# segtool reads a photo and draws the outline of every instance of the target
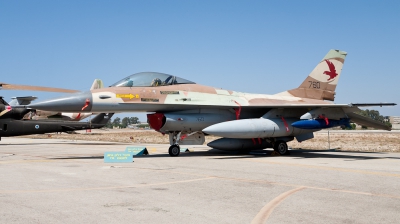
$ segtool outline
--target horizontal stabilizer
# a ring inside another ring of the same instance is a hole
[[[14,97],[10,98],[12,99],[9,104],[12,106],[21,105],[27,105],[29,104],[34,100],[38,98],[34,96],[27,96],[25,97]]]
[[[370,118],[366,117],[353,113],[348,113],[347,115],[351,120],[353,122],[363,126],[370,127],[383,130],[387,130],[390,131],[391,129],[390,127],[385,124],[374,120]]]

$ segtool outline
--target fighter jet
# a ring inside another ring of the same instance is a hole
[[[108,114],[104,113],[100,114],[95,117],[89,122],[76,122],[70,121],[50,120],[52,119],[44,120],[21,120],[25,114],[29,112],[29,109],[19,108],[13,108],[5,101],[0,96],[0,141],[1,137],[5,137],[25,135],[34,134],[41,134],[55,132],[66,132],[78,130],[92,129],[96,129],[101,128],[109,121],[113,114],[111,113]]]
[[[24,116],[24,119],[31,119],[35,120],[48,119],[59,119],[69,121],[79,121],[84,119],[92,115],[92,113],[71,113],[37,110],[32,110]],[[21,85],[8,84],[8,89],[32,90],[33,89],[37,91],[65,92],[79,92],[75,90],[71,90],[55,88],[46,87],[32,86]],[[26,96],[24,97],[12,97],[12,101],[9,102],[9,106],[29,105],[32,101],[38,98],[34,96]],[[95,79],[90,89],[90,90],[104,88],[103,82],[99,79]],[[9,87],[10,85],[14,88]]]
[[[386,125],[355,114],[361,106],[376,106],[397,105],[390,103],[360,104],[333,104],[336,89],[347,53],[339,50],[330,50],[314,69],[298,87],[287,91],[272,95],[244,93],[201,85],[179,77],[162,73],[150,72],[137,73],[127,77],[106,88],[71,94],[65,97],[61,97],[29,105],[30,108],[53,111],[80,112],[150,112],[147,116],[149,125],[157,131],[169,135],[170,145],[169,152],[170,156],[178,156],[180,152],[180,145],[204,144],[206,134],[224,137],[208,144],[210,147],[226,150],[235,150],[244,149],[248,150],[264,148],[271,146],[281,154],[288,154],[287,142],[295,139],[300,142],[314,138],[313,132],[323,129],[339,126],[348,126],[350,122],[358,122],[368,126],[381,129],[390,130]]]

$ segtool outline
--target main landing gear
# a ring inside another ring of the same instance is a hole
[[[287,143],[284,141],[276,141],[273,145],[273,147],[274,151],[278,152],[281,155],[286,155],[290,154],[288,148]]]

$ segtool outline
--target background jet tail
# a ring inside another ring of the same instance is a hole
[[[91,120],[91,124],[94,125],[98,124],[99,125],[105,125],[111,118],[114,114],[115,113],[102,113],[97,115]]]
[[[304,81],[298,88],[290,90],[284,93],[297,97],[314,99],[321,100],[327,100],[334,101],[335,91],[347,53],[343,51],[337,50],[330,50],[327,54],[319,63]]]
[[[5,106],[10,105],[2,98],[4,97],[0,96],[0,105],[7,105]]]

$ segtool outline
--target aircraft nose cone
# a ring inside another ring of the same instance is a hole
[[[66,96],[56,98],[40,102],[28,105],[29,108],[37,109],[42,110],[48,111],[67,112],[87,112],[91,111],[92,107],[92,94],[89,90],[89,92],[85,92],[70,94]]]

